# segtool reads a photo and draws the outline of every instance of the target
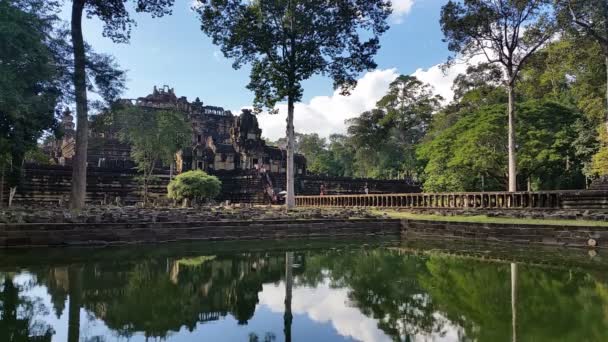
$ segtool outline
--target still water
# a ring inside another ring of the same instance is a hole
[[[203,245],[192,244],[169,247],[136,247],[97,250],[93,249],[0,254],[0,341],[275,341],[608,341],[608,271],[553,265],[537,266],[524,262],[495,262],[441,253],[419,253],[393,243],[372,246],[357,244],[282,249],[275,246]]]

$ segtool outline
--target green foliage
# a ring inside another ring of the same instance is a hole
[[[418,157],[426,161],[424,189],[431,192],[448,191],[469,191],[482,190],[481,177],[484,177],[483,190],[504,190],[507,181],[506,138],[507,125],[504,105],[493,105],[482,107],[476,111],[463,113],[454,125],[438,133],[418,147]],[[576,139],[577,134],[574,123],[581,117],[577,111],[554,102],[542,101],[527,101],[518,106],[519,120],[517,124],[517,132],[520,137],[519,156],[520,182],[530,178],[536,190],[545,189],[566,188],[580,186],[580,162],[578,162],[572,142]]]
[[[530,57],[554,35],[555,29],[548,0],[495,1],[491,0],[471,0],[457,1],[451,0],[442,7],[440,24],[450,51],[456,53],[448,60],[448,65],[453,64],[459,58],[471,59],[475,56],[485,56],[488,63],[500,65],[502,69],[503,83],[507,89],[508,97],[508,128],[507,132],[508,146],[508,191],[517,191],[517,141],[515,131],[515,95],[514,88],[520,72]]]
[[[131,156],[137,165],[140,172],[144,190],[144,203],[147,203],[147,196],[148,184],[158,163],[169,165],[174,161],[175,155],[181,148],[188,146],[191,139],[191,127],[184,114],[180,112],[161,110],[146,110],[139,107],[130,106],[116,113],[117,118],[121,124],[122,129],[120,133],[121,140],[128,142],[131,146]]]
[[[518,336],[524,336],[531,341],[571,341],[576,340],[601,341],[606,339],[606,329],[608,321],[605,316],[606,302],[606,284],[596,279],[588,273],[560,270],[552,270],[519,264],[517,268],[517,297],[514,302],[517,312],[516,327]],[[512,335],[512,323],[511,272],[509,264],[491,263],[454,257],[444,257],[436,255],[430,258],[426,265],[427,273],[421,274],[418,280],[431,297],[439,312],[453,324],[463,328],[463,332],[470,340],[483,341],[500,341]],[[597,304],[589,306],[592,301]]]
[[[522,73],[522,79],[518,86],[519,92],[529,98],[542,99],[548,99],[576,107],[584,116],[576,123],[577,137],[573,142],[577,156],[581,160],[584,174],[590,177],[595,176],[598,170],[593,167],[593,156],[599,148],[598,126],[604,130],[606,77],[604,60],[600,45],[596,42],[567,34],[558,41],[550,43],[533,57]]]
[[[608,57],[608,3],[603,0],[555,0],[557,15],[560,23],[567,31],[576,33],[588,38],[592,39],[601,44],[605,56]]]
[[[58,20],[54,13],[57,3],[31,0],[29,1],[0,1],[0,159],[0,164],[9,166],[8,180],[9,186],[17,186],[21,175],[21,166],[28,151],[36,148],[37,142],[45,131],[58,132],[58,123],[55,117],[55,109],[62,95],[62,91],[59,76],[65,72],[61,62],[61,57],[54,48],[56,41],[53,37],[54,31],[53,26]]]
[[[451,0],[442,8],[440,22],[449,50],[457,54],[451,59],[451,63],[456,58],[469,58],[479,55],[487,57],[487,62],[501,65],[504,69],[503,77],[507,84],[513,85],[518,74],[525,64],[526,60],[539,48],[552,37],[556,29],[552,20],[550,4],[548,0],[495,1],[491,0],[469,0],[457,1]]]
[[[91,79],[94,79],[96,84],[106,100],[117,95],[120,91],[120,87],[124,82],[123,72],[114,72],[113,59],[99,55],[94,58],[87,54],[88,47],[83,38],[82,20],[83,14],[90,18],[97,17],[103,23],[103,36],[111,38],[115,42],[125,43],[129,41],[130,30],[134,22],[130,17],[125,4],[128,0],[72,0],[71,27],[71,38],[73,57],[73,77],[72,77],[77,118],[76,141],[76,154],[74,158],[71,189],[70,206],[74,209],[79,209],[84,206],[86,187],[87,158],[88,124],[89,119],[87,93],[91,88]],[[173,4],[173,0],[139,0],[132,1],[137,12],[144,12],[151,13],[153,17],[159,17],[171,13],[170,8]],[[144,190],[144,198],[147,199],[147,190]]]
[[[126,5],[127,0],[71,0],[77,2],[83,1],[84,9],[88,17],[98,16],[103,25],[103,36],[111,39],[117,43],[127,43],[130,38],[130,31],[135,22],[130,15]],[[136,12],[141,13],[150,13],[153,18],[160,17],[171,13],[171,8],[174,4],[174,0],[132,0],[133,6]]]
[[[168,186],[168,197],[177,201],[181,201],[185,199],[201,201],[203,200],[215,198],[220,193],[221,187],[221,182],[217,177],[209,175],[201,170],[193,170],[180,174],[171,181]]]
[[[402,75],[390,84],[387,94],[378,101],[376,108],[348,121],[348,132],[356,149],[355,164],[356,174],[366,177],[383,178],[392,178],[401,174],[408,177],[417,177],[420,171],[420,166],[416,158],[415,151],[416,146],[426,134],[431,123],[432,116],[440,107],[441,97],[434,95],[430,86],[420,81],[415,77]]]
[[[593,155],[590,166],[591,166],[591,174],[597,176],[604,176],[608,175],[608,134],[603,126],[598,129],[599,135],[600,144],[596,154]]]
[[[272,109],[276,103],[290,97],[295,103],[301,99],[302,91],[300,83],[315,74],[323,73],[332,77],[335,86],[347,90],[353,88],[360,72],[377,66],[372,59],[379,48],[379,36],[387,30],[386,20],[391,11],[390,2],[385,0],[328,2],[323,0],[291,1],[256,1],[228,0],[224,1],[198,1],[197,12],[201,15],[202,29],[219,46],[226,57],[233,59],[236,68],[248,63],[252,65],[250,88],[255,94],[255,106],[259,109],[266,107]],[[361,32],[366,33],[362,41]]]
[[[318,134],[307,134],[295,133],[295,152],[302,154],[306,157],[308,172],[315,174],[320,174],[338,177],[349,177],[353,176],[354,162],[354,157],[355,151],[348,136],[337,134],[332,134],[329,138],[329,142],[324,138],[318,136]],[[270,142],[270,145],[286,147],[286,139],[282,138],[275,142]]]
[[[391,12],[391,2],[387,0],[350,1],[298,0],[261,1],[233,0],[218,1],[198,0],[196,8],[201,17],[202,29],[222,51],[225,57],[234,59],[233,68],[239,68],[246,63],[251,65],[250,82],[247,87],[255,94],[254,107],[257,113],[266,108],[276,113],[275,105],[280,101],[287,100],[287,193],[286,204],[289,209],[295,206],[294,173],[293,161],[294,149],[294,104],[302,99],[302,82],[317,74],[332,77],[335,88],[340,88],[342,94],[348,94],[355,86],[361,72],[375,68],[374,56],[380,47],[379,36],[388,29],[386,21]]]

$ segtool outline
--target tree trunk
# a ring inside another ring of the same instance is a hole
[[[287,173],[286,175],[287,179],[286,192],[287,190],[286,203],[287,209],[291,209],[295,207],[295,179],[294,150],[295,145],[294,118],[294,104],[293,97],[289,95],[288,100],[287,131],[286,129],[287,139]]]
[[[514,87],[512,81],[508,86],[508,191],[513,192],[517,191],[517,185],[516,158],[515,128],[515,107],[514,109],[515,102]]]
[[[292,321],[293,317],[291,307],[292,295],[293,279],[293,275],[292,271],[293,267],[293,252],[286,252],[285,257],[286,257],[285,266],[285,286],[286,290],[285,297],[284,330],[284,336],[286,342],[291,342],[291,329]]]
[[[17,187],[18,186],[13,186],[15,187],[10,187],[9,190],[8,207],[11,207],[12,205],[13,200],[16,193]]]
[[[86,177],[88,134],[87,88],[86,90],[86,60],[84,43],[82,29],[82,17],[85,0],[73,0],[72,8],[71,31],[73,45],[74,61],[74,81],[76,104],[77,122],[77,126],[75,148],[75,154],[73,162],[70,207],[73,209],[80,209],[84,206],[86,190]]]
[[[143,206],[146,207],[147,207],[148,201],[148,177],[146,176],[144,177],[143,196]]]
[[[69,266],[68,271],[69,297],[68,327],[68,342],[79,342],[80,316],[82,285],[82,270],[76,266]]]
[[[512,309],[511,307],[512,313],[512,341],[515,342],[517,341],[517,293],[518,271],[518,265],[515,263],[511,263],[511,299]]]

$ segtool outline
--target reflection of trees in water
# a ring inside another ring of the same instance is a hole
[[[395,340],[407,340],[418,334],[445,334],[448,329],[456,329],[459,340],[496,341],[508,340],[512,336],[513,322],[511,303],[511,268],[509,264],[494,263],[456,257],[404,255],[385,250],[334,252],[307,255],[306,270],[297,280],[299,285],[315,285],[328,276],[331,287],[349,287],[350,304],[358,308],[362,313],[379,321],[378,327]],[[547,269],[519,264],[517,274],[517,314],[516,329],[518,338],[523,341],[608,341],[608,285],[586,273]]]
[[[263,254],[246,254],[227,257],[200,257],[188,259],[150,259],[143,261],[84,264],[78,269],[77,278],[73,267],[69,267],[69,276],[64,276],[60,269],[53,269],[40,272],[51,296],[64,299],[67,293],[80,299],[81,305],[98,318],[103,320],[108,327],[123,336],[131,336],[139,331],[148,336],[163,337],[184,327],[193,332],[198,323],[216,320],[230,313],[241,324],[245,324],[253,317],[263,283],[275,282],[282,279],[285,265],[284,255],[270,256]],[[76,317],[70,316],[69,322],[78,324]],[[79,279],[80,288],[74,283],[74,279]],[[55,312],[62,312],[63,308],[56,307]],[[70,306],[70,313],[79,311]],[[71,304],[78,305],[78,301],[70,301]],[[54,298],[52,302],[61,302]],[[77,336],[76,330],[71,336]]]
[[[357,308],[365,315],[378,320],[378,327],[395,340],[413,339],[417,335],[441,335],[454,328],[461,340],[496,341],[507,340],[512,334],[511,287],[511,270],[508,264],[492,263],[455,257],[410,255],[384,249],[364,250],[355,249],[343,251],[309,252],[293,253],[293,262],[283,254],[254,253],[183,259],[150,258],[134,261],[111,261],[45,269],[36,272],[38,281],[46,285],[57,313],[77,313],[81,306],[123,337],[141,333],[151,337],[164,337],[184,327],[192,331],[199,323],[215,320],[230,314],[242,325],[252,319],[262,284],[280,281],[292,269],[294,274],[294,286],[307,285],[314,287],[325,281],[333,288],[348,288],[349,305]],[[517,274],[517,317],[515,329],[520,340],[540,340],[563,341],[571,340],[600,341],[608,340],[608,285],[590,273],[547,269],[519,264]],[[35,299],[18,297],[19,288],[2,276],[0,334],[9,328],[21,332],[17,336],[52,334],[49,326],[37,325]],[[290,301],[286,301],[284,338],[289,339],[291,332]],[[250,341],[274,341],[279,331],[263,335],[250,334]],[[29,319],[11,313],[15,305],[30,309]],[[65,298],[81,299],[73,302],[65,309]],[[76,315],[69,315],[71,323],[78,323]],[[22,341],[6,339],[0,336],[0,341]]]
[[[517,264],[517,317],[516,328],[518,339],[528,341],[608,341],[608,288],[605,283],[599,282],[588,273],[548,269]],[[500,264],[450,257],[433,256],[426,264],[430,272],[420,277],[420,282],[430,295],[439,310],[452,321],[464,327],[468,340],[493,341],[505,340],[512,335],[511,288],[511,266],[507,264]]]
[[[40,299],[21,295],[19,293],[25,289],[14,283],[13,275],[0,273],[0,341],[7,342],[22,342],[51,341],[54,331],[50,326],[39,320],[41,316],[48,314],[48,309],[41,303]]]
[[[358,308],[363,314],[378,320],[378,327],[395,340],[408,340],[417,334],[441,333],[442,325],[433,315],[435,308],[433,303],[419,283],[417,277],[422,273],[426,273],[425,258],[411,255],[403,255],[385,250],[380,249],[369,251],[330,252],[324,255],[311,255],[307,257],[306,263],[307,267],[303,274],[298,278],[298,283],[310,285],[329,277],[331,287],[345,287],[349,288],[350,305]]]

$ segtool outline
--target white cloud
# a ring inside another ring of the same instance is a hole
[[[400,74],[396,68],[367,72],[358,82],[357,86],[350,96],[341,96],[337,90],[330,96],[315,96],[307,103],[299,103],[295,105],[294,121],[295,130],[300,133],[316,133],[323,137],[327,137],[334,133],[346,133],[346,127],[345,120],[356,117],[365,111],[373,109],[380,98],[385,95],[391,82],[397,78]],[[422,81],[431,85],[435,93],[441,95],[447,104],[453,97],[452,84],[457,75],[466,71],[467,64],[460,63],[451,67],[444,73],[439,64],[426,69],[417,69],[412,75],[417,77]],[[258,118],[264,136],[274,140],[285,136],[287,106],[283,103],[276,106],[280,113],[275,115],[261,114]]]
[[[391,341],[391,338],[378,328],[378,320],[365,315],[348,299],[349,288],[331,288],[327,279],[322,283],[317,284],[315,288],[307,287],[294,287],[292,291],[292,310],[293,314],[307,315],[311,320],[321,323],[330,323],[339,335],[359,341],[373,342],[380,341]],[[440,313],[436,312],[432,314],[436,322],[432,333],[420,333],[412,336],[414,341],[430,341],[445,342],[458,340],[459,336],[463,336],[464,330],[450,321]],[[280,313],[284,312],[285,285],[283,281],[277,285],[271,284],[263,284],[263,290],[259,294],[259,305],[264,305],[274,312]],[[406,326],[400,331],[412,331],[414,327]]]
[[[448,102],[453,99],[454,94],[452,87],[455,78],[460,74],[466,71],[467,66],[463,64],[457,64],[450,68],[445,72],[441,69],[441,65],[435,65],[425,70],[421,68],[417,69],[412,75],[416,77],[423,82],[431,85],[434,89],[435,93],[443,97],[446,102]]]
[[[364,315],[356,308],[349,306],[348,289],[332,289],[327,282],[319,284],[316,288],[304,287],[297,287],[292,290],[292,312],[296,314],[305,314],[314,321],[322,323],[330,322],[334,328],[340,335],[360,341],[390,341],[389,337],[384,334],[378,327],[378,321]],[[259,295],[259,303],[268,307],[274,312],[284,312],[284,302],[285,286],[282,281],[278,286],[271,284],[263,285],[263,290]]]
[[[352,91],[350,96],[341,96],[337,90],[330,96],[315,96],[307,103],[299,103],[295,104],[294,123],[296,131],[302,133],[317,133],[322,136],[326,137],[334,133],[345,133],[346,129],[345,120],[355,117],[367,110],[373,109],[377,101],[387,92],[389,84],[400,75],[395,68],[368,72],[359,80],[356,88]],[[287,106],[283,103],[278,105],[279,113],[275,115],[261,114],[258,118],[264,136],[274,140],[285,136]]]
[[[484,56],[477,56],[466,62],[462,61],[458,61],[458,63],[452,66],[448,70],[442,71],[441,64],[435,65],[425,70],[421,68],[417,69],[412,75],[424,82],[431,85],[434,89],[434,93],[441,95],[444,99],[446,104],[453,99],[454,93],[452,89],[453,83],[456,77],[460,74],[465,73],[468,66],[471,65],[475,65],[485,61]]]
[[[392,0],[392,5],[393,9],[392,20],[396,23],[400,23],[402,22],[404,17],[410,12],[414,4],[414,0]]]

